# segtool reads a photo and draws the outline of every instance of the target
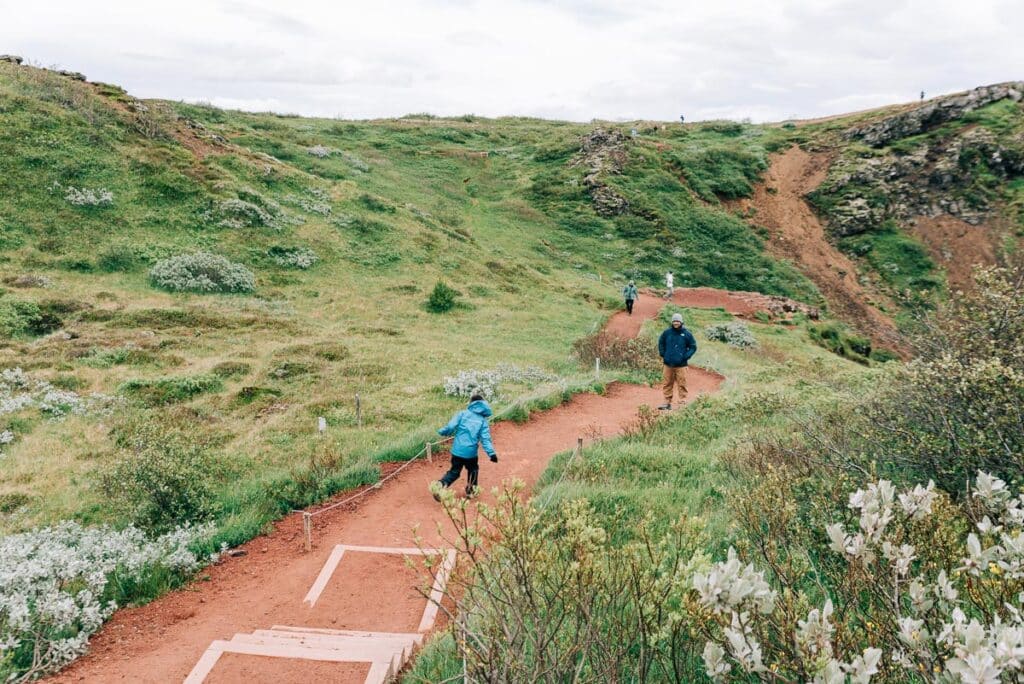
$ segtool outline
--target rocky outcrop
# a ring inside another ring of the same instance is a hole
[[[67,70],[57,70],[56,73],[60,75],[64,76],[73,80],[86,81],[86,77],[83,73]]]
[[[875,230],[891,219],[901,223],[917,216],[934,217],[948,215],[972,225],[979,225],[989,219],[995,210],[999,195],[993,186],[1024,175],[1024,133],[998,135],[984,126],[964,127],[952,135],[925,140],[912,149],[865,155],[839,157],[829,171],[828,177],[811,198],[828,219],[830,230],[838,236],[847,236]]]
[[[593,200],[595,210],[599,215],[608,217],[626,213],[630,208],[628,200],[604,182],[605,175],[622,173],[628,158],[626,147],[628,138],[619,131],[599,128],[581,137],[581,149],[569,164],[573,166],[581,166],[587,169],[583,182]]]
[[[0,62],[6,62],[11,63],[17,65],[21,65],[23,62],[23,58],[19,56],[5,54],[0,56]]]
[[[894,141],[924,132],[936,126],[961,117],[965,114],[984,106],[1005,99],[1011,99],[1018,102],[1024,99],[1024,82],[1007,82],[973,89],[962,93],[933,99],[911,110],[868,124],[850,129],[847,134],[850,139],[859,139],[874,147],[881,147]]]

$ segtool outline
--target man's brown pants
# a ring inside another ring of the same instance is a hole
[[[687,396],[686,375],[686,367],[680,367],[676,368],[665,365],[663,373],[663,393],[666,403],[672,404],[673,398],[673,391],[678,386],[679,403],[683,402]]]

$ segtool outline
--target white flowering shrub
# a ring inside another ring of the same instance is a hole
[[[68,415],[106,415],[120,402],[117,398],[98,393],[82,395],[72,391],[59,388],[44,380],[32,377],[19,367],[0,370],[0,417],[24,411],[35,411],[53,420],[59,420]],[[3,456],[3,446],[14,442],[15,436],[12,430],[5,430],[0,433],[0,456]]]
[[[274,246],[267,251],[271,259],[277,264],[281,266],[305,270],[311,268],[318,260],[317,255],[311,249],[304,247],[288,247]]]
[[[475,394],[479,394],[489,401],[497,396],[501,384],[505,383],[529,385],[557,380],[557,376],[548,373],[537,367],[531,366],[524,368],[510,364],[500,364],[492,370],[462,370],[454,376],[444,377],[443,388],[446,395],[468,398]]]
[[[190,549],[211,535],[212,527],[182,527],[154,539],[147,538],[138,528],[130,527],[121,530],[105,527],[88,528],[69,521],[58,525],[0,538],[0,679],[7,682],[25,682],[56,671],[85,652],[89,639],[116,608],[121,586],[144,584],[153,573],[169,571],[179,575],[195,572],[204,562]]]
[[[149,274],[152,282],[155,286],[172,291],[187,291],[204,293],[217,292],[249,292],[255,289],[255,275],[248,269],[221,256],[203,252],[183,254],[161,260],[154,265]]]
[[[318,144],[307,148],[307,153],[312,156],[319,158],[327,158],[332,154],[333,150],[325,146]]]
[[[217,203],[217,211],[225,217],[218,222],[219,226],[229,228],[258,227],[277,227],[276,215],[258,204],[237,198],[230,198]]]
[[[957,508],[929,482],[899,493],[890,481],[880,480],[850,494],[848,508],[853,514],[853,525],[837,522],[825,526],[829,557],[819,561],[816,573],[847,607],[839,616],[830,597],[794,623],[789,616],[799,604],[810,602],[805,593],[794,594],[787,571],[775,564],[775,579],[787,588],[788,598],[768,584],[765,573],[741,562],[731,549],[728,559],[693,577],[694,590],[718,627],[704,646],[706,674],[716,681],[746,681],[751,677],[781,681],[868,682],[876,674],[887,680],[912,671],[916,681],[975,684],[1022,680],[1024,672],[1024,494],[1012,492],[1004,481],[979,471],[970,500]],[[959,546],[959,554],[934,553],[927,544]]]
[[[731,346],[741,348],[749,348],[757,346],[757,341],[746,324],[740,321],[731,321],[731,322],[712,325],[707,327],[704,332],[706,337],[711,340],[723,342]]]
[[[332,213],[332,208],[327,197],[321,192],[318,194],[311,193],[311,197],[301,195],[291,194],[285,196],[284,201],[290,204],[298,207],[304,211],[324,216],[328,216]]]
[[[69,185],[66,189],[64,197],[66,201],[74,206],[107,206],[113,204],[113,193],[105,188],[89,189],[91,188],[76,188]]]

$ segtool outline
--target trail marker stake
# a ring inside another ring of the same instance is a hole
[[[426,458],[428,462],[432,463],[432,442],[426,442],[425,451]]]
[[[303,512],[303,518],[304,542],[305,551],[309,552],[312,548],[312,527],[311,514],[307,512]]]
[[[582,458],[583,448],[583,441],[584,441],[582,437],[579,437],[577,441],[577,455]]]
[[[361,427],[361,401],[360,396],[357,392],[355,395],[356,418],[357,422],[357,427]]]
[[[320,436],[322,436],[325,434],[327,427],[327,423],[325,417],[321,416],[317,418],[317,429]]]
[[[595,358],[595,380],[599,380],[600,376],[600,358]]]

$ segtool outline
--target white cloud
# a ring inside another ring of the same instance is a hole
[[[1023,5],[1015,0],[979,0],[973,3],[917,0],[720,0],[696,4],[665,0],[397,0],[327,2],[319,0],[181,0],[176,3],[117,0],[50,0],[46,3],[0,0],[0,51],[81,71],[92,79],[119,83],[138,96],[204,100],[238,107],[363,118],[427,111],[439,114],[530,115],[580,120],[638,118],[676,120],[681,112],[690,120],[723,116],[761,120],[819,116],[915,98],[921,89],[931,95],[1024,76]]]

